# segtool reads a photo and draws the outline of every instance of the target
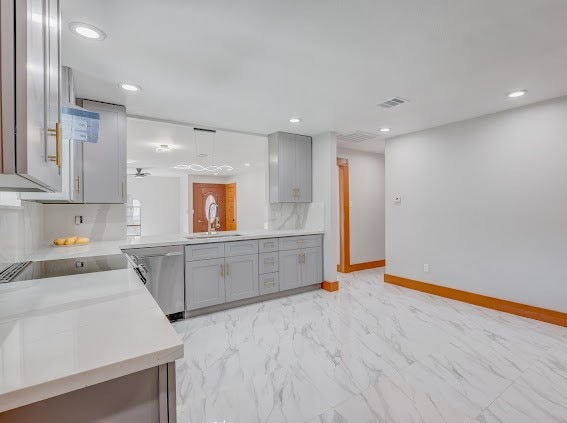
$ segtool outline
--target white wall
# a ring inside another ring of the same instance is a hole
[[[337,268],[338,258],[337,253],[338,225],[336,224],[338,217],[338,173],[336,161],[337,155],[337,148],[336,133],[328,132],[313,137],[313,201],[323,203],[324,221],[324,227],[325,231],[324,236],[323,252],[324,264],[324,280],[328,282],[333,282],[337,281]]]
[[[385,259],[385,187],[384,183],[385,173],[384,166],[385,162],[384,155],[347,149],[338,149],[337,153],[338,157],[345,158],[349,161],[350,224],[350,242],[351,264],[363,263]]]
[[[387,273],[532,305],[567,312],[567,97],[390,139],[386,143],[386,247]],[[396,206],[392,200],[395,194],[402,195],[402,203]],[[430,273],[423,272],[423,263],[429,263]]]
[[[166,234],[177,234],[182,232],[180,224],[184,210],[181,203],[181,182],[179,177],[169,177],[151,176],[144,178],[135,178],[129,175],[128,180],[128,193],[141,202],[141,230],[142,236]]]
[[[248,172],[239,174],[229,180],[236,183],[237,217],[237,230],[250,230],[263,229],[265,224],[265,202],[266,204],[265,189],[266,182],[265,177],[265,172],[263,168],[259,168]]]

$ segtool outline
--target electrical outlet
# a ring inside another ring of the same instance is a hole
[[[425,273],[429,273],[429,264],[424,264],[423,266],[423,270]]]
[[[75,216],[75,225],[79,225],[83,223],[84,222],[83,217],[84,216]]]

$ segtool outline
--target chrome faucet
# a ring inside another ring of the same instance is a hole
[[[207,216],[208,236],[217,232],[213,229],[215,229],[219,227],[218,222],[217,224],[218,216],[218,206],[216,202],[211,202],[208,207],[208,214],[207,212],[208,218]],[[214,205],[215,207],[215,218],[211,220],[211,209]],[[214,228],[213,226],[213,222],[215,223]]]

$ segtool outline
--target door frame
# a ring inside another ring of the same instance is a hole
[[[339,242],[340,251],[339,258],[339,263],[336,270],[341,273],[348,273],[356,271],[364,270],[386,266],[386,260],[380,260],[355,264],[351,264],[351,252],[350,244],[351,240],[350,233],[350,202],[349,179],[349,164],[348,159],[342,158],[337,158],[337,162],[339,178],[339,233],[340,237]]]
[[[236,182],[230,182],[232,183],[225,184],[225,202],[226,210],[228,210],[228,204],[229,204],[227,192],[229,186],[234,186],[233,208],[234,214],[234,222],[235,220],[234,226],[235,226],[233,230],[237,230],[238,226],[237,205],[237,191]],[[228,230],[229,222],[228,223],[229,216],[228,218],[228,213],[226,213],[225,220],[226,220],[225,225],[226,229]]]
[[[340,247],[339,262],[337,266],[337,270],[342,273],[348,273],[350,266],[350,212],[349,173],[349,166],[348,159],[337,157],[337,161],[339,180],[339,243]]]

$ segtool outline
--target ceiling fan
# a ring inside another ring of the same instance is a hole
[[[142,178],[152,175],[148,172],[142,172],[143,169],[141,168],[136,168],[136,172],[134,175],[135,178]]]

